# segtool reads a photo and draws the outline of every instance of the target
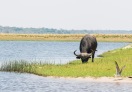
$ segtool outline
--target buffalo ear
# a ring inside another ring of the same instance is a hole
[[[80,57],[78,56],[75,58],[80,59]]]

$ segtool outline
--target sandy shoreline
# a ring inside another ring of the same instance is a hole
[[[108,82],[115,83],[113,82],[117,83],[115,82],[128,83],[132,83],[132,78],[124,77],[96,77],[98,78],[94,77],[76,77],[78,78],[70,77],[56,77],[50,76],[50,78],[57,78],[69,80],[78,80],[88,82]]]

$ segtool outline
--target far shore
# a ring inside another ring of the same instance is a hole
[[[81,39],[85,34],[10,34],[6,33],[5,35],[5,33],[1,33],[0,36],[0,40],[2,41],[6,41],[4,40],[8,41],[10,40],[12,41],[16,41],[14,40],[19,41],[80,41]],[[97,41],[106,42],[132,42],[132,34],[90,34],[93,35],[97,38]]]

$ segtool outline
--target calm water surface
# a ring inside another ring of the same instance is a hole
[[[44,62],[59,63],[63,64],[76,59],[73,53],[75,49],[76,51],[77,49],[77,53],[81,53],[79,51],[79,42],[53,42],[35,41],[0,41],[0,58],[0,62],[6,62],[16,60],[25,60],[29,62],[33,61],[38,62]],[[98,45],[97,51],[95,55],[97,56],[98,55],[106,51],[111,50],[113,49],[122,47],[128,44],[129,43],[119,43],[109,42],[111,43],[105,42],[99,42]]]
[[[127,92],[131,92],[132,84],[130,83],[101,83],[91,82],[84,80],[71,79],[61,78],[55,78],[36,76],[38,75],[26,74],[14,73],[0,72],[0,92]],[[49,61],[51,62],[64,64],[72,60],[74,60],[76,59],[73,53],[74,50],[78,50],[77,53],[79,53],[79,42],[57,42],[29,41],[0,41],[0,50],[1,48],[0,55],[0,63],[16,60],[25,60],[28,62],[33,62],[31,61],[39,62],[43,62],[47,61],[48,63]],[[109,42],[111,43],[103,42],[99,42],[96,54],[96,56],[106,51],[122,47],[128,44],[130,43],[119,43]]]
[[[39,76],[30,74],[10,73],[0,72],[0,92],[132,92],[131,87],[132,89],[132,84],[130,83],[112,83],[94,82],[90,82],[85,80],[73,79],[65,78],[61,78],[43,77]]]

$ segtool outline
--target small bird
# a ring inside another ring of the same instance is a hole
[[[116,68],[116,72],[115,77],[120,77],[122,72],[125,67],[125,65],[120,69],[117,62],[115,61]]]

